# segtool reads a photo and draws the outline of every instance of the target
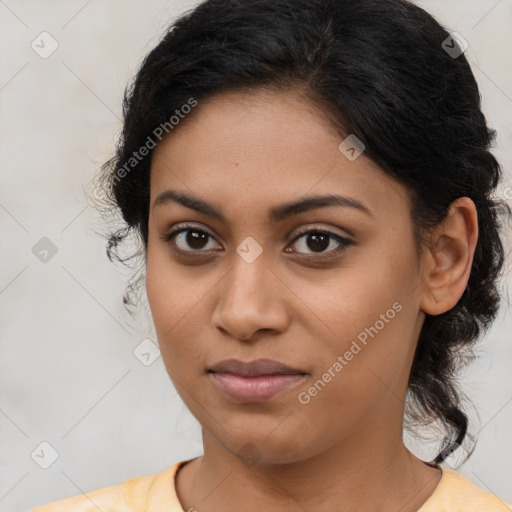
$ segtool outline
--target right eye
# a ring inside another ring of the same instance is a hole
[[[194,226],[185,225],[166,234],[163,238],[165,242],[170,244],[172,248],[183,254],[200,253],[208,253],[212,248],[208,247],[209,239],[213,240],[213,236],[207,232]]]

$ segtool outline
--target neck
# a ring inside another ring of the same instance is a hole
[[[417,511],[430,496],[439,482],[441,473],[420,460],[409,452],[403,443],[400,430],[399,435],[388,435],[374,428],[372,432],[357,432],[347,439],[312,457],[298,461],[279,464],[266,462],[262,459],[255,463],[243,462],[235,455],[228,451],[207,431],[203,431],[204,456],[194,460],[183,468],[183,476],[178,491],[185,510],[194,509],[201,512],[212,512],[229,509],[225,504],[239,504],[247,512],[265,510],[269,512],[287,510],[327,512],[338,508],[342,503],[344,511],[401,512]]]

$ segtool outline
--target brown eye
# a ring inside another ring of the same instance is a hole
[[[298,252],[302,254],[318,254],[322,256],[325,254],[333,255],[341,253],[349,246],[354,243],[350,240],[330,232],[315,229],[303,232],[296,237],[292,245],[298,246],[299,250],[294,252]],[[311,252],[302,252],[306,250]],[[287,250],[286,252],[293,252]]]
[[[171,243],[181,252],[206,252],[213,247],[208,247],[209,241],[214,239],[209,233],[201,229],[194,227],[183,227],[173,231],[164,237],[164,241]]]

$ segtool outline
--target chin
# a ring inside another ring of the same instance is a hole
[[[245,464],[250,467],[257,464],[264,464],[275,465],[290,464],[304,460],[314,455],[311,444],[308,449],[304,444],[301,444],[300,436],[288,431],[279,435],[275,432],[269,435],[267,429],[263,432],[254,432],[254,428],[252,432],[249,436],[247,431],[241,431],[236,435],[224,437],[221,442],[225,450],[240,459]]]

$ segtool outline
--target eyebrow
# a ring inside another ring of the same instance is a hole
[[[269,211],[268,216],[269,222],[273,224],[307,211],[320,208],[336,206],[337,207],[347,207],[359,210],[373,218],[373,214],[369,208],[356,199],[347,196],[336,194],[329,195],[313,195],[272,207]],[[158,196],[153,203],[153,207],[173,203],[177,203],[183,206],[201,213],[215,218],[227,224],[227,220],[223,213],[215,206],[204,200],[186,193],[172,190],[167,190]]]

